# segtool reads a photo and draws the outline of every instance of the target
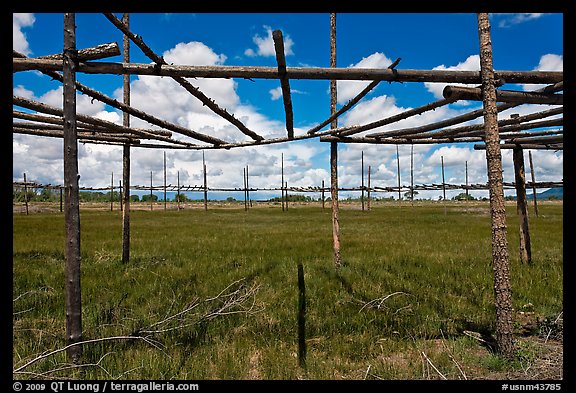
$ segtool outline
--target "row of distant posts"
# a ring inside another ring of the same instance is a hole
[[[365,176],[364,153],[362,150],[361,155],[361,211],[370,210],[371,194],[371,165],[368,166],[367,181],[367,188],[364,182]],[[282,211],[288,211],[288,185],[284,178],[284,160],[282,152],[281,161],[281,201]],[[244,206],[246,211],[254,205],[250,197],[249,174],[249,166],[247,165],[243,168],[244,196]],[[538,215],[538,211],[533,163],[531,151],[529,151],[529,160],[533,192],[533,201],[536,218]],[[203,153],[203,197],[204,209],[208,210],[207,185],[207,175],[205,159]],[[413,144],[411,151],[410,188],[410,199],[413,206],[414,196]],[[446,213],[446,187],[444,167],[444,157],[441,155],[442,181],[442,187],[445,215]],[[398,202],[402,201],[401,192],[400,161],[397,145],[397,168],[398,190]],[[24,175],[24,198],[26,215],[29,215],[28,196],[28,184],[25,172]],[[164,151],[164,210],[167,210],[166,181],[166,154]],[[111,176],[110,195],[110,210],[113,211],[114,195],[114,172]],[[153,210],[153,173],[151,170],[150,175],[150,210]],[[469,197],[468,176],[468,166],[466,160],[465,167],[465,185],[466,201]],[[177,210],[181,209],[179,170],[177,176]],[[325,210],[325,183],[322,179],[321,194],[322,209]],[[122,182],[120,179],[118,189],[119,189],[120,211],[123,210]],[[60,192],[60,212],[63,211],[63,186],[55,186],[52,188],[58,188]],[[365,190],[367,194],[367,198],[365,198]]]

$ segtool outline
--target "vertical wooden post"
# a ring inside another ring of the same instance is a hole
[[[525,183],[525,170],[523,153],[523,149],[520,147],[515,147],[513,150],[513,158],[515,174],[515,184],[517,200],[517,213],[519,217],[520,253],[520,259],[521,263],[531,263],[531,249],[528,216]]]
[[[468,179],[468,171],[467,160],[465,163],[465,183],[466,187],[465,191],[466,197],[466,201],[470,200],[469,199]]]
[[[153,208],[153,173],[154,172],[150,171],[150,209],[152,212]]]
[[[123,211],[123,195],[122,182],[123,181],[119,180],[119,195],[120,207],[120,211]]]
[[[202,155],[203,165],[203,177],[204,185],[203,183],[204,193],[204,210],[206,211],[208,210],[207,201],[207,174],[205,161],[204,150],[203,153],[203,157]]]
[[[243,168],[243,173],[244,191],[244,199],[245,211],[248,211],[247,194],[247,188],[246,171],[246,167]]]
[[[321,201],[322,199],[322,210],[326,209],[325,208],[325,182],[326,181],[322,180]]]
[[[444,212],[445,216],[447,214],[446,205],[446,197],[445,180],[444,163],[443,156],[441,156],[441,160],[442,178],[442,184],[443,196]]]
[[[122,256],[122,262],[127,263],[130,258],[130,152],[130,145],[127,143],[123,145],[123,164],[124,202],[124,208],[122,216],[123,223]],[[123,77],[123,103],[130,106],[130,75],[126,73]],[[124,34],[123,39],[123,63],[130,63],[130,38]],[[123,116],[123,126],[130,127],[130,114],[124,111]],[[123,13],[123,22],[128,29],[129,27],[129,13]]]
[[[529,159],[531,174],[532,185],[533,193],[533,199],[535,214],[536,217],[538,217],[538,212],[537,201],[536,190],[535,179],[533,163],[532,158],[531,151],[529,151]]]
[[[167,178],[166,173],[167,175],[166,168],[166,153],[164,150],[163,155],[163,162],[164,182],[164,209],[166,212],[167,206],[167,188],[166,184]]]
[[[180,208],[180,188],[179,175],[179,171],[177,171],[177,209],[179,212]]]
[[[249,180],[249,167],[250,166],[246,165],[246,188],[248,204],[251,209],[252,205],[252,202],[250,197]]]
[[[24,195],[25,207],[26,215],[30,214],[29,213],[28,204],[28,191],[27,186],[26,173],[23,174],[24,182]]]
[[[287,180],[285,183],[285,195],[286,201],[285,205],[286,207],[286,211],[288,211],[289,203],[288,189]]]
[[[284,182],[284,167],[283,152],[281,155],[281,199],[282,211],[285,211],[285,201]]]
[[[361,206],[363,212],[365,210],[364,193],[364,155],[362,150],[361,157]]]
[[[66,318],[67,356],[74,364],[80,364],[82,355],[82,345],[72,345],[82,341],[82,313],[81,290],[80,250],[79,178],[78,169],[78,150],[76,124],[76,73],[77,61],[75,13],[64,13],[63,85],[63,103],[64,169],[65,207],[65,229],[66,233],[65,254],[65,298]]]
[[[337,162],[338,142],[330,142],[331,185],[331,195],[333,238],[334,264],[336,271],[339,272],[341,265],[340,240],[339,212],[338,197],[338,181]],[[330,67],[336,68],[336,14],[331,12],[330,17]],[[336,80],[330,80],[330,102],[331,116],[336,112],[337,98],[337,84]],[[338,122],[336,117],[331,123],[331,128],[334,129],[338,127]]]
[[[114,191],[114,179],[113,172],[112,172],[111,176],[111,180],[110,195],[111,193],[110,200],[110,211],[113,211],[113,207]]]
[[[496,317],[496,341],[498,351],[506,357],[511,359],[514,355],[513,324],[513,313],[509,272],[509,261],[506,218],[506,213],[504,201],[502,168],[498,124],[498,113],[496,105],[496,99],[489,18],[487,13],[478,13],[478,25],[480,48],[480,59],[485,132],[486,153],[491,213],[492,241],[492,264],[494,275],[494,286]]]
[[[370,198],[371,192],[371,167],[369,164],[368,169],[368,177],[367,181],[368,185],[367,194],[367,210],[370,211],[370,206],[371,196]]]
[[[298,362],[300,367],[305,368],[306,366],[306,341],[305,328],[306,306],[305,284],[303,266],[301,262],[298,262],[298,288],[299,292],[298,311]]]
[[[410,168],[411,172],[410,191],[410,193],[411,205],[414,206],[414,179],[413,160],[413,144],[411,144],[411,163]]]
[[[397,153],[397,168],[398,188],[398,201],[400,207],[401,205],[401,183],[400,166],[399,151],[399,147],[397,143],[396,147]]]

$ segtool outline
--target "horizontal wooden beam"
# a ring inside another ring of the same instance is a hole
[[[116,56],[120,54],[119,45],[115,42],[103,44],[94,47],[78,50],[77,57],[78,61],[85,61],[96,60],[104,58]],[[56,54],[37,57],[39,59],[63,60],[63,54],[59,53],[61,54]],[[26,56],[14,50],[13,51],[13,58],[27,58]]]
[[[286,77],[290,79],[335,80],[364,80],[368,81],[381,80],[392,82],[425,82],[448,83],[481,84],[480,71],[424,70],[406,70],[355,68],[290,67],[286,68]],[[238,78],[261,79],[281,79],[277,67],[251,66],[201,66],[98,62],[86,62],[79,64],[76,71],[89,74],[115,74],[148,75],[193,78]],[[563,81],[563,71],[495,71],[495,77],[510,83],[539,84],[551,84]],[[43,70],[62,71],[62,61],[39,59],[23,59],[13,58],[13,72],[32,70]]]
[[[496,100],[499,102],[507,102],[525,104],[538,104],[559,105],[563,105],[563,94],[551,94],[521,91],[503,90],[496,90]],[[447,99],[483,101],[481,88],[466,87],[460,86],[453,86],[447,85],[443,91],[443,97]]]
[[[563,150],[563,143],[559,143],[555,144],[553,143],[549,144],[527,143],[526,144],[520,143],[513,143],[511,144],[505,143],[500,144],[500,149],[512,149],[519,148],[535,150],[537,149],[546,150]],[[474,150],[486,150],[486,145],[484,144],[474,144]]]
[[[191,145],[189,143],[168,138],[145,131],[141,129],[137,129],[126,127],[104,120],[85,115],[77,114],[77,120],[96,125],[121,132],[124,132],[136,134],[140,137],[160,140],[172,143]],[[18,96],[13,96],[13,104],[32,110],[57,116],[62,116],[62,109],[54,107]],[[190,136],[208,143],[221,144],[226,142],[222,140],[193,132]]]

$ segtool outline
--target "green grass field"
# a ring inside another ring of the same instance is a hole
[[[81,270],[84,340],[133,335],[148,330],[163,330],[149,335],[150,340],[120,339],[84,345],[83,367],[68,368],[64,351],[41,359],[13,376],[17,378],[158,379],[437,379],[483,378],[525,367],[527,362],[539,355],[529,342],[519,341],[518,361],[506,362],[464,332],[494,333],[494,318],[489,207],[487,203],[449,204],[446,215],[441,203],[399,207],[396,203],[373,206],[370,212],[343,207],[340,214],[343,266],[338,275],[333,268],[331,215],[328,207],[298,206],[282,212],[279,206],[256,207],[245,213],[244,208],[165,210],[131,211],[131,262],[121,263],[122,245],[121,212],[81,210]],[[44,353],[65,347],[64,276],[64,224],[61,212],[13,215],[13,369]],[[530,214],[533,265],[519,264],[518,221],[513,203],[506,208],[514,310],[535,320],[527,335],[540,336],[545,322],[555,319],[563,310],[563,204],[540,204],[538,218]],[[297,262],[303,263],[305,273],[307,358],[305,370],[297,365]],[[190,307],[180,318],[165,319]],[[516,320],[517,328],[522,328],[523,320]]]

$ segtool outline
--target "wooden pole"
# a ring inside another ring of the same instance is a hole
[[[281,155],[281,199],[282,211],[285,211],[285,200],[284,181],[284,167],[283,152]]]
[[[75,344],[82,341],[82,313],[81,290],[80,251],[79,176],[78,171],[78,149],[76,131],[76,91],[75,87],[76,71],[76,30],[74,13],[64,13],[64,38],[63,81],[64,153],[65,221],[66,240],[65,247],[65,296],[67,345]],[[82,351],[82,345],[68,346],[67,355],[70,361],[75,364],[81,363]]]
[[[332,217],[333,239],[334,265],[337,273],[341,267],[340,238],[338,195],[338,177],[337,166],[338,142],[330,142],[331,185],[331,195]],[[331,12],[330,17],[330,68],[336,68],[336,14]],[[336,113],[337,97],[337,83],[333,78],[330,82],[330,104],[331,114]],[[331,124],[331,128],[334,129],[338,127],[338,121],[336,117]]]
[[[361,159],[361,206],[363,212],[365,210],[364,195],[364,155],[362,150]]]
[[[371,167],[369,164],[368,169],[368,177],[367,182],[368,180],[367,198],[367,210],[370,211],[370,203],[371,197],[370,199],[371,187]]]
[[[293,120],[293,113],[291,96],[289,80],[286,76],[286,64],[283,38],[281,30],[274,30],[272,33],[278,67],[278,74],[280,78],[281,86],[286,118],[286,129],[288,134],[288,138],[291,139],[294,137]]]
[[[113,211],[113,207],[114,189],[114,178],[113,173],[112,171],[111,178],[111,184],[110,191],[111,189],[110,196],[110,211]]]
[[[300,367],[305,368],[306,366],[306,342],[305,327],[306,309],[306,305],[305,284],[303,266],[300,261],[298,264],[298,288],[299,292],[298,311],[298,362]]]
[[[411,200],[411,205],[414,206],[414,177],[413,158],[413,144],[411,144],[411,184],[410,188]]]
[[[465,190],[466,196],[466,201],[470,200],[469,199],[468,179],[468,171],[467,160],[465,163],[465,182],[466,186]]]
[[[26,177],[26,173],[23,174],[24,180],[24,195],[25,207],[26,215],[30,214],[29,213],[28,204],[28,193]]]
[[[202,158],[203,160],[203,178],[204,182],[203,186],[204,190],[204,210],[206,211],[208,210],[207,199],[207,174],[205,161],[204,150],[203,152]]]
[[[531,151],[529,151],[529,160],[531,175],[533,194],[533,199],[535,214],[537,218],[538,216],[538,212],[537,201],[536,190],[535,179],[533,163],[532,158]]]
[[[521,263],[531,264],[531,248],[529,228],[526,193],[525,182],[525,170],[523,152],[523,148],[513,149],[513,157],[515,176],[515,184],[517,200],[517,213],[519,217],[520,253],[520,259]]]
[[[180,208],[180,188],[179,175],[179,171],[177,171],[177,209],[179,212]]]
[[[399,147],[400,146],[396,145],[397,159],[397,168],[398,188],[398,201],[400,207],[401,205],[401,181],[400,166],[399,151]]]
[[[288,211],[289,203],[288,193],[288,189],[287,182],[285,184],[285,189],[286,205],[286,211]]]
[[[325,182],[326,181],[322,180],[322,189],[321,193],[322,205],[322,210],[326,209],[325,208]]]
[[[130,144],[127,143],[123,145],[123,164],[124,202],[124,209],[122,215],[122,262],[125,263],[129,262],[130,256],[130,169],[130,159],[131,155]],[[123,105],[130,106],[130,75],[123,75]],[[130,63],[130,42],[127,36],[123,36],[123,63]],[[130,114],[124,110],[123,115],[123,126],[130,127]],[[129,13],[123,13],[123,22],[128,29],[129,26]]]
[[[250,197],[249,178],[249,167],[250,166],[246,165],[246,188],[248,204],[251,209],[252,205],[252,202]]]
[[[244,199],[245,211],[248,211],[247,196],[247,188],[246,171],[246,167],[243,168],[243,173],[244,191]]]
[[[120,207],[120,211],[123,211],[123,195],[122,182],[123,181],[119,180],[119,197]]]
[[[494,286],[496,317],[496,338],[497,350],[506,357],[511,359],[514,355],[513,322],[513,312],[509,271],[509,262],[505,205],[504,201],[502,167],[500,150],[495,88],[494,81],[495,77],[493,67],[489,17],[487,13],[478,13],[478,25],[480,49],[480,59],[483,99],[484,122],[485,126],[486,154],[488,173],[491,214],[492,240],[492,264],[494,275]]]
[[[150,209],[152,212],[153,208],[153,173],[154,172],[150,171]]]
[[[443,196],[444,212],[445,216],[447,214],[446,205],[446,193],[445,182],[444,163],[443,156],[441,156],[441,160],[442,176],[442,186]]]
[[[166,202],[167,196],[167,188],[166,183],[167,179],[166,172],[166,153],[164,150],[163,155],[163,162],[164,180],[164,209],[166,212],[167,206],[167,200]]]

